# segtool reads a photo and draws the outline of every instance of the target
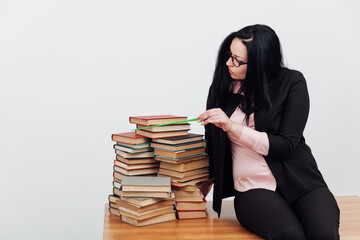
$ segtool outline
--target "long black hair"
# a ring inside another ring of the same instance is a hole
[[[274,30],[265,25],[258,24],[245,27],[236,32],[234,32],[227,36],[220,46],[212,84],[216,94],[219,97],[220,105],[224,105],[229,94],[232,88],[233,81],[226,65],[228,58],[227,51],[229,51],[231,43],[234,38],[239,38],[246,47],[248,56],[247,63],[247,70],[245,78],[242,83],[238,93],[242,93],[245,95],[241,98],[239,105],[240,109],[246,114],[246,121],[248,122],[250,114],[257,110],[264,109],[269,111],[272,107],[270,96],[269,85],[271,81],[278,73],[280,69],[284,66],[281,47],[279,39]]]

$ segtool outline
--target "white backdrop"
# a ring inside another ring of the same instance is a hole
[[[307,127],[304,133],[327,183],[335,195],[360,195],[360,181],[358,175],[360,167],[359,140],[359,82],[360,30],[358,26],[360,5],[358,1],[275,1],[127,1],[93,1],[77,0],[49,1],[43,0],[21,1],[0,1],[0,147],[1,160],[0,177],[1,192],[0,203],[0,239],[102,239],[104,206],[112,189],[112,169],[114,154],[110,137],[112,133],[128,131],[133,127],[127,120],[130,115],[171,114],[195,117],[204,111],[208,88],[211,82],[217,51],[221,42],[229,33],[251,24],[259,23],[271,26],[277,33],[281,41],[287,67],[301,71],[307,79],[311,102],[311,108]],[[195,133],[203,133],[203,128],[194,122],[191,130]]]

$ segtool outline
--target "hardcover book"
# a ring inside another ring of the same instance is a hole
[[[113,187],[120,189],[121,189],[121,181],[114,179],[113,183]]]
[[[190,185],[194,185],[201,182],[206,181],[208,179],[207,175],[206,177],[202,177],[188,181],[184,182],[180,182],[172,181],[171,184],[172,186],[181,187],[187,186]]]
[[[120,142],[115,142],[119,145],[134,149],[149,148],[150,146],[150,142],[138,144],[131,144]]]
[[[159,167],[159,163],[157,162],[153,163],[135,164],[127,164],[117,160],[114,160],[114,165],[122,168],[128,170],[140,169],[151,168],[157,168]]]
[[[164,214],[169,212],[173,212],[174,211],[174,207],[171,205],[172,206],[168,206],[156,209],[150,210],[146,212],[140,213],[135,212],[122,207],[119,207],[120,213],[122,215],[130,217],[137,220],[142,220],[156,216]]]
[[[204,168],[196,169],[188,171],[182,172],[174,171],[162,168],[159,168],[159,173],[162,174],[170,176],[173,178],[184,179],[188,177],[192,178],[193,180],[192,176],[196,176],[200,174],[203,174],[208,173],[208,168],[206,167]],[[205,174],[204,176],[206,176]]]
[[[141,192],[145,191],[152,192],[167,192],[167,193],[171,192],[171,178],[169,177],[128,177],[128,176],[123,178],[122,185],[123,191],[137,191]]]
[[[187,202],[177,201],[176,204],[176,209],[179,210],[194,210],[194,211],[199,210],[203,211],[206,210],[206,201],[204,198],[202,202]]]
[[[174,199],[167,199],[145,206],[142,207],[125,201],[121,199],[117,199],[116,202],[119,207],[125,208],[130,211],[133,211],[137,213],[143,213],[152,210],[164,207],[173,206],[175,202]]]
[[[145,125],[147,126],[154,125],[164,124],[174,122],[180,121],[187,120],[187,117],[182,116],[166,115],[153,115],[151,116],[137,116],[129,117],[129,122],[131,123]]]
[[[119,155],[124,158],[149,158],[154,157],[154,155],[153,151],[146,152],[134,153],[130,153],[124,152],[120,150],[115,150],[115,152],[118,156]]]
[[[149,141],[151,140],[143,136],[137,134],[133,132],[124,132],[126,133],[122,133],[112,134],[112,141],[121,142],[128,144],[138,144],[151,142]]]
[[[201,159],[203,160],[198,160],[182,163],[177,164],[173,163],[164,162],[160,162],[160,168],[165,169],[167,169],[180,172],[190,171],[196,169],[207,167],[209,166],[209,162],[208,159]]]
[[[145,226],[153,224],[171,221],[176,219],[175,211],[174,211],[172,212],[171,212],[160,215],[150,218],[142,220],[137,220],[133,218],[126,216],[121,216],[122,221],[130,224],[136,226]]]
[[[154,157],[144,158],[136,158],[128,159],[123,157],[119,155],[116,155],[116,160],[118,160],[129,165],[133,164],[137,164],[152,163],[158,163],[158,161],[153,158]]]
[[[176,164],[185,163],[193,161],[205,159],[209,159],[208,155],[204,155],[200,154],[202,155],[186,157],[182,158],[167,158],[159,156],[155,156],[155,160],[162,162],[166,162]]]
[[[206,141],[204,140],[202,141],[198,141],[186,143],[180,144],[171,145],[171,144],[158,143],[154,142],[151,143],[151,147],[164,150],[173,151],[177,151],[191,149],[202,147],[205,147],[206,145]]]
[[[155,127],[147,128],[144,130],[151,132],[161,132],[178,131],[182,131],[186,130],[186,131],[190,130],[190,124],[186,123],[187,124],[175,124],[171,125],[159,126]],[[140,128],[147,127],[149,126],[138,124],[137,123],[137,128]]]
[[[146,197],[163,198],[167,198],[171,197],[171,193],[169,192],[150,192],[129,191],[122,191],[121,194],[122,197]]]
[[[109,202],[117,204],[116,203],[116,201],[121,199],[120,198],[118,195],[112,194],[111,196],[110,194],[108,198]]]
[[[158,202],[166,200],[166,199],[162,198],[141,197],[124,197],[120,196],[121,200],[122,200],[128,203],[139,206],[140,207],[144,207],[149,205],[154,204]],[[171,196],[168,198],[167,199],[174,199],[175,197],[174,193],[171,193]]]
[[[115,165],[114,167],[114,171],[118,172],[124,175],[131,176],[143,175],[152,174],[158,173],[159,169],[160,168],[152,168],[138,169],[128,170]],[[122,186],[123,184],[124,176],[122,179]]]
[[[183,150],[174,152],[170,151],[157,149],[155,147],[154,154],[154,155],[166,158],[172,158],[172,159],[189,157],[194,156],[205,155],[205,148],[203,147],[199,148],[191,149],[187,150]]]
[[[124,146],[116,144],[114,144],[113,148],[116,150],[120,150],[124,152],[131,153],[135,153],[148,152],[152,152],[153,150],[154,149],[150,147],[146,148],[140,148],[134,149],[136,148],[131,148]]]
[[[153,139],[153,142],[168,144],[175,145],[175,144],[179,144],[191,142],[203,140],[203,135],[189,133],[188,135],[174,137],[170,137],[158,139]]]
[[[183,136],[188,134],[188,131],[186,130],[181,131],[177,131],[159,132],[151,132],[144,130],[136,130],[135,132],[140,135],[142,135],[146,137],[154,139],[155,138],[162,138],[176,136]]]
[[[120,213],[119,209],[115,208],[113,208],[109,206],[109,210],[110,214],[117,216],[121,216]]]
[[[201,173],[194,175],[181,178],[173,176],[171,176],[170,175],[171,179],[172,184],[174,182],[179,182],[183,183],[194,180],[199,178],[208,177],[208,172],[203,172],[205,173]],[[158,177],[159,176],[170,176],[168,175],[162,173],[158,173]]]

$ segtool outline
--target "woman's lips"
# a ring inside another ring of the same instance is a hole
[[[229,69],[229,73],[232,74],[234,73]]]

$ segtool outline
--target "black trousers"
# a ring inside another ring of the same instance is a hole
[[[279,192],[275,192],[263,189],[255,189],[244,192],[238,192],[234,200],[234,207],[238,221],[248,230],[266,239],[281,239],[292,240],[317,239],[322,240],[339,239],[339,231],[338,233],[340,212],[336,201],[333,195],[327,187],[320,187],[307,194],[289,205]]]

